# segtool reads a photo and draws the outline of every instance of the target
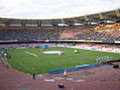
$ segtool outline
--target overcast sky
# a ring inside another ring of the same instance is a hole
[[[35,19],[43,19],[58,18],[69,17],[80,16],[93,13],[104,11],[111,10],[115,9],[120,8],[120,0],[0,0],[0,17],[6,17],[10,18],[10,17],[14,18],[18,18]]]

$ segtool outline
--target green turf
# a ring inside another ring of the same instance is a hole
[[[28,48],[26,49],[18,49],[8,50],[8,52],[11,56],[10,60],[9,58],[8,61],[8,62],[11,66],[19,71],[20,71],[31,74],[35,73],[36,74],[46,73],[50,70],[52,70],[64,68],[70,67],[78,65],[87,64],[92,64],[96,63],[96,60],[97,56],[108,56],[112,58],[110,59],[118,59],[120,58],[120,54],[110,53],[95,51],[85,50],[79,49],[79,53],[74,53],[74,50],[76,49],[68,48],[49,48],[44,50],[55,50],[64,51],[65,54],[63,56],[53,55],[46,55],[42,53],[43,51],[39,49],[33,48]],[[27,52],[34,53],[36,55],[38,56],[33,56],[25,53]]]

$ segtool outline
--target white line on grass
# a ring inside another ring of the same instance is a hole
[[[37,57],[39,56],[35,54],[27,51],[25,51],[26,54],[31,55]]]

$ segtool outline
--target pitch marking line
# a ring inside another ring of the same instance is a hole
[[[35,54],[27,51],[25,51],[26,54],[31,55],[37,57],[39,56]]]

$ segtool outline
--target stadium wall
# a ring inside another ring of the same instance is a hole
[[[80,70],[85,69],[98,67],[102,65],[103,64],[91,64],[89,65],[82,65],[68,68],[60,69],[49,71],[48,70],[48,74],[54,74],[61,73],[65,71],[69,72],[72,71]]]

